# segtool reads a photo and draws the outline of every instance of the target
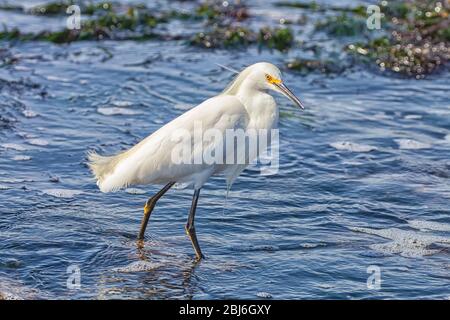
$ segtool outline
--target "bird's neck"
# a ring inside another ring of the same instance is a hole
[[[273,97],[265,91],[250,87],[241,87],[236,95],[245,107],[250,117],[251,122],[253,122],[254,126],[260,128],[266,128],[268,129],[276,126],[276,122],[278,119],[278,111],[277,106]]]

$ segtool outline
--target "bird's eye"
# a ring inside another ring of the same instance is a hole
[[[266,74],[265,76],[267,81],[272,84],[280,84],[281,82],[282,81],[276,78],[271,76],[272,75]]]

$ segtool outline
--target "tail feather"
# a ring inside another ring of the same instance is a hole
[[[124,185],[118,185],[105,188],[102,184],[106,178],[114,173],[114,170],[121,159],[122,153],[112,156],[102,156],[94,151],[90,151],[87,156],[88,158],[88,165],[97,180],[97,184],[102,192],[114,191],[120,189]]]

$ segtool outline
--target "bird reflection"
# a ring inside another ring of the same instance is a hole
[[[132,262],[122,267],[109,270],[106,274],[102,275],[99,286],[101,287],[98,298],[105,299],[192,299],[198,290],[195,272],[202,262],[202,260],[192,259],[190,256],[178,253],[168,253],[167,250],[159,251],[153,243],[149,245],[142,240],[133,242],[134,249],[127,260]]]

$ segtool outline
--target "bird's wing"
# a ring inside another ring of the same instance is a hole
[[[176,182],[190,179],[194,182],[202,183],[202,179],[206,180],[214,170],[212,165],[203,161],[203,151],[221,147],[216,144],[224,141],[227,129],[245,129],[249,120],[248,114],[243,104],[235,96],[227,95],[220,95],[207,100],[168,123],[130,149],[116,156],[106,157],[92,156],[98,164],[97,171],[102,173],[97,182],[102,192],[113,191],[132,184],[166,183],[174,181]],[[222,141],[215,139],[201,139],[202,135],[209,131],[211,136],[221,135]],[[91,161],[91,168],[95,167],[95,163]]]

